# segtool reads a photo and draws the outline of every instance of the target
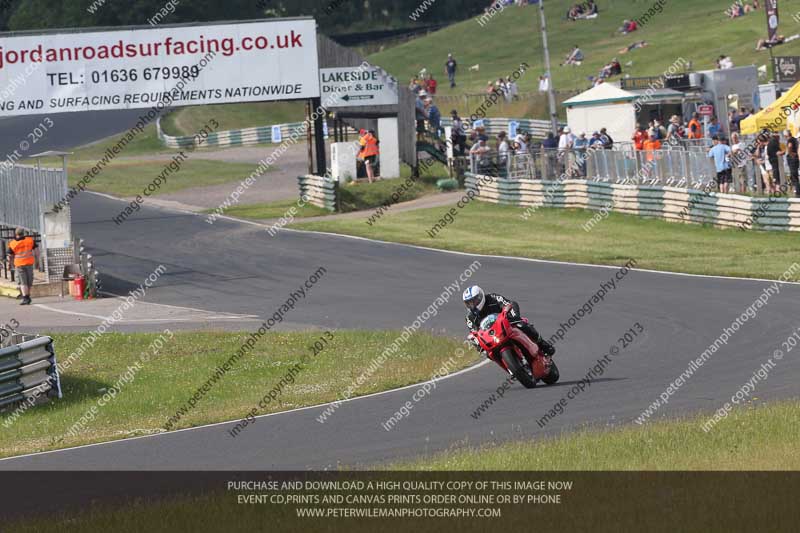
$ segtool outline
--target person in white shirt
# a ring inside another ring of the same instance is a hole
[[[545,74],[544,76],[540,76],[539,81],[539,92],[547,92],[549,89],[549,79]]]
[[[508,165],[509,154],[510,150],[506,132],[504,131],[497,135],[498,168],[502,176],[507,176],[506,170]]]
[[[558,157],[560,165],[560,173],[562,174],[566,172],[567,168],[572,168],[572,161],[574,157],[573,149],[574,145],[575,137],[571,132],[570,127],[565,127],[562,132],[562,134],[559,139],[558,150]]]
[[[732,144],[731,149],[731,164],[733,171],[734,187],[738,185],[738,189],[741,194],[747,192],[748,184],[748,172],[747,165],[752,157],[746,150],[746,145],[740,142],[740,138],[738,133],[734,132],[731,136],[731,140]]]
[[[527,154],[527,145],[525,136],[521,132],[516,135],[514,140],[515,148],[515,153],[518,155],[522,155]]]

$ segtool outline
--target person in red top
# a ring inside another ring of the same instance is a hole
[[[31,304],[30,294],[33,283],[33,270],[36,260],[36,253],[37,245],[34,239],[29,236],[25,237],[25,230],[18,227],[15,231],[15,239],[10,242],[8,246],[9,253],[13,254],[14,258],[14,264],[23,298],[20,305],[27,305]]]
[[[426,85],[426,89],[429,94],[431,95],[435,95],[436,93],[437,88],[438,84],[436,80],[434,79],[432,75],[431,75],[427,81]]]
[[[647,137],[647,133],[642,125],[639,125],[632,138],[636,150],[640,151],[644,149],[644,143]]]

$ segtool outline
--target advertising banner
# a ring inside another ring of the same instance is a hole
[[[0,116],[103,110],[228,103],[239,102],[302,99],[320,96],[316,34],[316,22],[310,18],[246,23],[127,29],[123,30],[30,35],[0,38]]]

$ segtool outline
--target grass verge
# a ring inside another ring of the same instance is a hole
[[[118,382],[160,334],[106,334],[99,339],[92,349],[74,362],[62,376],[63,399],[29,409],[12,424],[0,430],[0,456],[10,456],[160,432],[167,421],[248,338],[248,333],[178,332],[135,373],[134,379],[121,386],[114,400],[97,409],[97,415],[75,435],[67,435],[70,428],[101,400],[105,392]],[[177,429],[242,418],[285,376],[292,365],[305,360],[304,368],[259,415],[336,400],[377,356],[398,337],[400,331],[336,331],[321,353],[313,357],[309,347],[322,337],[322,332],[286,333],[269,333],[225,375],[210,390],[172,429]],[[462,345],[456,340],[419,333],[409,338],[402,355],[391,358],[355,392],[361,395],[427,380],[441,367],[441,361]],[[55,334],[55,346],[63,361],[84,339],[83,334]],[[464,365],[473,362],[464,357]],[[0,423],[9,419],[3,414]]]
[[[212,120],[216,120],[220,124],[219,131],[300,122],[305,119],[305,102],[260,102],[256,103],[226,104],[185,107],[167,115],[162,121],[162,127],[167,134],[175,136],[186,135],[193,135]]]
[[[737,409],[706,434],[700,426],[710,417],[701,416],[683,420],[656,422],[642,427],[634,425],[611,430],[587,430],[553,439],[510,443],[467,450],[456,450],[412,462],[390,465],[391,470],[470,471],[474,470],[589,471],[653,470],[686,471],[728,470],[733,471],[800,470],[800,449],[797,445],[796,429],[800,423],[800,405],[794,401]]]
[[[301,207],[297,207],[298,200],[283,200],[273,202],[250,204],[237,205],[229,208],[225,211],[226,216],[257,220],[274,219],[285,217],[292,207],[295,209],[294,218],[306,218],[333,214],[329,211],[311,204],[306,204]],[[217,208],[206,210],[205,213],[215,213]]]
[[[341,212],[350,212],[374,209],[382,205],[406,202],[439,192],[435,181],[447,177],[447,171],[443,164],[435,163],[423,171],[421,178],[399,195],[396,203],[392,197],[401,187],[410,175],[410,170],[403,166],[400,178],[383,179],[371,184],[363,183],[340,186]],[[292,206],[296,209],[295,218],[307,218],[332,214],[328,211],[308,204],[300,209],[296,207],[297,202],[295,200],[239,205],[230,208],[225,212],[228,216],[253,219],[270,219],[283,217]],[[208,210],[209,214],[215,210]]]
[[[171,171],[166,177],[166,181],[152,195],[172,193],[189,188],[209,186],[239,181],[247,177],[256,168],[252,164],[199,159],[197,154],[185,152],[186,158],[180,165],[180,171]],[[125,159],[112,162],[93,178],[87,188],[93,191],[107,193],[115,196],[126,197],[142,194],[144,189],[172,163],[172,159],[156,160]],[[74,187],[97,160],[75,160],[68,163],[69,184]]]
[[[618,265],[630,258],[638,260],[637,268],[711,275],[750,277],[776,279],[798,260],[800,245],[797,236],[789,233],[744,231],[736,229],[720,229],[705,225],[674,223],[613,212],[588,232],[581,227],[595,215],[595,211],[574,209],[540,208],[526,220],[522,216],[524,209],[475,201],[458,211],[453,221],[432,238],[426,233],[445,216],[449,208],[445,207],[386,214],[378,224],[369,226],[358,220],[305,221],[293,224],[294,228],[338,233],[449,250],[595,264]]]

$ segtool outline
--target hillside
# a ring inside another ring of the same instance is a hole
[[[755,51],[756,40],[766,36],[766,17],[763,9],[736,19],[728,19],[724,12],[732,0],[666,0],[662,13],[654,15],[641,29],[628,35],[615,33],[625,19],[639,19],[654,3],[649,0],[598,0],[600,13],[597,19],[572,22],[565,19],[567,8],[576,2],[568,0],[550,1],[545,3],[554,82],[557,90],[584,89],[588,87],[587,76],[597,75],[601,67],[616,56],[622,64],[624,73],[634,76],[659,75],[681,57],[692,62],[694,71],[714,68],[714,60],[722,54],[730,55],[736,67],[751,64],[758,66],[769,63],[769,51]],[[476,18],[459,23],[442,30],[372,55],[368,59],[396,75],[404,84],[423,67],[434,73],[443,95],[483,92],[488,80],[510,75],[523,61],[531,67],[519,81],[521,91],[537,91],[539,77],[544,71],[538,5],[522,7],[508,6],[482,27]],[[780,5],[781,20],[778,33],[788,36],[800,32],[800,26],[791,16],[800,10],[800,0],[784,1]],[[451,91],[444,70],[444,64],[448,52],[452,52],[459,63],[458,87]],[[576,43],[587,57],[580,67],[558,66]],[[774,48],[775,55],[800,55],[800,40]],[[641,40],[647,41],[649,46],[619,55],[619,49]],[[480,64],[480,72],[468,72],[468,66]],[[624,66],[630,60],[633,66]]]
[[[563,92],[558,101],[566,100],[574,91],[588,88],[588,76],[597,75],[599,68],[616,56],[623,65],[623,73],[633,76],[659,75],[682,58],[691,62],[694,70],[714,69],[714,61],[721,54],[730,55],[736,66],[769,64],[769,51],[754,51],[757,40],[767,34],[764,9],[733,20],[728,19],[723,13],[733,0],[666,0],[662,13],[654,15],[640,30],[624,36],[616,32],[625,18],[639,19],[654,4],[650,0],[599,0],[600,15],[597,19],[572,22],[565,19],[565,12],[575,0],[548,0],[546,4],[549,40],[555,88]],[[538,6],[517,7],[511,5],[483,26],[474,18],[371,55],[369,60],[391,72],[404,84],[423,67],[434,73],[439,83],[439,96],[482,94],[488,80],[511,74],[524,61],[531,67],[518,81],[522,92],[537,92],[539,75],[544,72]],[[225,124],[227,129],[303,120],[304,114],[303,103],[264,103],[190,107],[181,110],[165,120],[165,128],[172,133],[190,134],[195,124],[204,124],[212,115]],[[547,116],[546,99],[538,95],[531,99],[511,104],[501,104],[488,111],[487,116],[511,116],[525,118],[543,118]],[[787,36],[800,32],[800,25],[791,18],[793,14],[800,11],[800,0],[782,0],[779,33]],[[481,102],[481,98],[440,98],[441,109],[455,109],[468,116]],[[451,91],[443,70],[446,56],[451,50],[460,64],[457,87]],[[562,67],[558,65],[576,43],[581,47],[587,58],[580,67]],[[800,39],[773,49],[776,55],[800,55]],[[648,47],[619,54],[621,48],[640,40],[648,41]],[[479,72],[469,72],[468,66],[480,64]],[[564,109],[559,105],[559,113],[564,118]]]

